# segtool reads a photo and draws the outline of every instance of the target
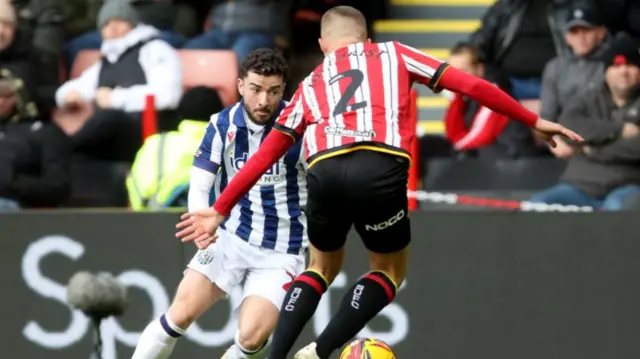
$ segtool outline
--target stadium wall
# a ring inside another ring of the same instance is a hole
[[[635,214],[533,214],[504,213],[417,213],[412,216],[414,236],[409,276],[395,300],[361,335],[378,337],[390,343],[399,358],[478,359],[635,359],[640,357],[640,223]],[[178,213],[150,214],[87,212],[42,212],[0,215],[2,289],[0,334],[3,358],[79,359],[88,357],[91,346],[91,328],[82,313],[70,311],[64,304],[65,284],[73,273],[80,270],[110,271],[129,286],[130,306],[123,317],[103,323],[104,359],[129,358],[139,335],[148,321],[164,312],[168,306],[185,264],[194,251],[192,245],[181,245],[173,236]],[[241,292],[235,291],[195,325],[177,347],[174,358],[219,358],[231,342],[235,329],[231,308],[240,302]],[[323,328],[351,282],[366,270],[367,260],[360,252],[361,244],[353,238],[349,242],[349,256],[344,270],[328,293],[298,347]]]

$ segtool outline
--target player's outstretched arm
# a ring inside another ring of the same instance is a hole
[[[577,142],[585,141],[578,134],[558,124],[547,121],[520,105],[517,101],[494,85],[478,77],[468,74],[449,65],[443,61],[427,55],[416,49],[396,42],[394,45],[405,65],[413,80],[424,84],[436,93],[443,88],[466,95],[493,111],[523,123],[528,126],[536,129],[536,135],[547,142],[555,148],[554,135],[563,135]]]
[[[240,199],[253,187],[264,173],[274,165],[301,136],[306,126],[305,116],[306,108],[302,90],[298,89],[289,104],[282,112],[272,130],[254,155],[250,157],[243,167],[234,177],[217,199],[212,208],[201,210],[183,215],[180,223],[176,226],[180,231],[175,235],[184,242],[195,241],[199,249],[215,240],[217,229]]]
[[[255,185],[262,175],[280,159],[294,143],[289,135],[279,131],[275,130],[270,132],[255,154],[249,158],[249,159],[224,190],[216,201],[213,207],[217,213],[226,216],[230,215],[231,210],[244,195]]]
[[[291,146],[300,138],[305,126],[304,116],[305,110],[303,95],[303,91],[299,88],[288,105],[284,108],[276,121],[272,130],[257,151],[234,177],[216,201],[213,208],[221,215],[228,216],[235,205],[250,189],[269,168],[284,155]]]
[[[230,213],[232,209],[237,203],[256,183],[269,168],[284,155],[294,142],[288,134],[274,130],[267,137],[254,155],[250,157],[243,167],[234,177],[217,199],[213,207],[184,214],[181,218],[181,222],[175,227],[180,230],[176,235],[183,242],[195,241],[197,248],[203,249],[216,240],[217,236],[216,232],[218,227]]]
[[[486,107],[507,117],[521,122],[530,127],[534,128],[538,137],[547,142],[554,148],[556,144],[553,138],[554,135],[562,135],[576,142],[583,142],[584,140],[581,136],[559,124],[548,121],[538,117],[538,115],[526,109],[517,101],[496,86],[481,78],[466,73],[448,65],[441,73],[439,78],[438,85],[449,90],[467,95]]]

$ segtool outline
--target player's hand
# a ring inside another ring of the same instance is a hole
[[[187,213],[181,216],[181,221],[176,226],[176,228],[181,230],[176,235],[176,237],[181,239],[182,242],[187,242],[194,241],[198,248],[202,249],[213,243],[217,240],[217,235],[216,231],[220,224],[224,221],[225,217],[219,214],[212,208],[207,208],[195,212]]]
[[[84,100],[80,94],[76,91],[71,91],[65,95],[63,99],[63,106],[66,107],[77,107],[81,106],[84,102]]]
[[[542,140],[546,142],[554,149],[557,145],[557,144],[553,137],[556,135],[561,135],[566,137],[573,141],[580,143],[585,141],[580,135],[573,131],[557,123],[538,118],[534,126],[534,132],[537,137]]]
[[[556,147],[550,150],[556,158],[563,159],[567,159],[575,155],[576,151],[576,148],[570,146],[566,143],[557,135],[554,139],[556,143]]]
[[[98,107],[103,108],[110,108],[111,106],[111,98],[112,90],[109,88],[103,87],[101,87],[97,89],[96,96],[95,100]]]

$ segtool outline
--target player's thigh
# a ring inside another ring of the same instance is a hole
[[[392,196],[386,196],[377,198],[373,196],[359,207],[359,217],[356,221],[355,228],[362,240],[366,248],[372,252],[383,254],[397,252],[408,246],[411,240],[411,232],[406,193],[401,192]]]
[[[304,260],[302,256],[295,256],[277,255],[282,261],[282,265],[273,268],[257,269],[248,270],[244,285],[243,301],[240,309],[238,327],[238,340],[243,347],[255,349],[261,346],[268,338],[275,328],[278,320],[280,310],[288,288],[296,276],[304,270]]]
[[[249,269],[245,279],[243,297],[248,298],[254,296],[260,297],[265,299],[271,303],[273,307],[279,310],[282,305],[284,298],[289,287],[295,278],[305,270],[305,263],[303,255],[291,255],[273,252],[271,255],[262,257],[256,264],[257,268]],[[265,261],[265,257],[269,258]]]
[[[185,272],[184,276],[178,287],[173,301],[168,311],[168,315],[172,322],[184,329],[186,328],[219,300],[225,296],[225,293],[206,276],[198,271],[188,268]]]
[[[333,252],[342,248],[346,242],[347,234],[353,222],[352,213],[348,212],[348,207],[339,185],[340,175],[336,173],[340,171],[339,164],[332,158],[321,161],[309,170],[307,177],[308,198],[306,211],[309,242],[320,252]]]
[[[247,265],[245,256],[243,250],[245,243],[234,235],[224,230],[218,230],[219,237],[217,241],[204,250],[199,250],[194,256],[188,265],[189,268],[198,272],[206,276],[209,280],[217,285],[224,293],[229,293],[232,289],[240,284],[244,276]]]
[[[230,268],[225,262],[233,261],[234,250],[233,245],[233,239],[226,236],[224,231],[220,231],[219,241],[211,245],[207,249],[197,251],[188,265],[184,277],[179,286],[168,315],[177,325],[187,326],[221,298],[225,297],[229,291],[240,283],[244,274],[241,268]]]

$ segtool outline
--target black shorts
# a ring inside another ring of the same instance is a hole
[[[368,251],[379,253],[391,253],[405,248],[411,240],[410,225],[408,213],[407,185],[409,160],[399,156],[367,150],[361,150],[321,160],[308,170],[308,196],[307,215],[309,240],[314,247],[323,252],[330,252],[340,249],[345,244],[348,232],[353,224]]]

